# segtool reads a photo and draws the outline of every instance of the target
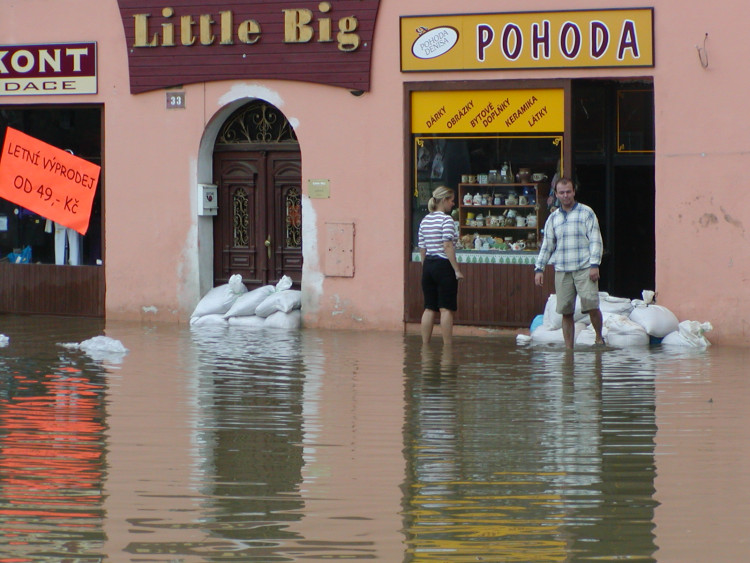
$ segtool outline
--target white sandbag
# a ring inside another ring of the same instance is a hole
[[[591,346],[595,345],[596,341],[596,333],[592,325],[588,324],[584,329],[580,331],[575,341],[576,345],[587,346]],[[608,333],[608,329],[604,326],[602,329],[602,334],[605,341]]]
[[[649,336],[646,331],[642,326],[623,315],[609,315],[603,324],[607,331],[605,339],[608,345],[616,347],[628,347],[648,345],[650,341]]]
[[[627,348],[643,346],[648,346],[650,341],[648,334],[643,331],[643,333],[608,333],[606,340],[607,345],[609,346],[621,348]]]
[[[190,326],[201,326],[218,325],[225,326],[227,325],[227,321],[222,314],[207,314],[201,316],[195,317],[191,317],[190,322]]]
[[[711,323],[701,323],[697,321],[688,321],[681,321],[677,330],[665,336],[662,340],[662,345],[673,346],[680,346],[700,348],[704,348],[712,345],[705,336],[705,333],[713,329]]]
[[[105,362],[113,364],[120,364],[124,361],[124,356],[128,353],[128,349],[124,347],[121,341],[105,336],[96,336],[78,343],[60,343],[58,344],[68,349],[79,350],[85,353],[95,361]]]
[[[199,302],[192,314],[191,317],[199,317],[211,314],[224,314],[229,310],[237,298],[248,291],[239,274],[231,275],[228,283],[211,289],[206,294]]]
[[[634,321],[627,316],[614,314],[607,314],[603,321],[603,326],[607,328],[609,331],[622,334],[635,333],[645,333],[645,329],[639,324]]]
[[[531,341],[531,337],[530,335],[522,334],[517,334],[516,337],[516,344],[519,345],[525,345],[530,343]]]
[[[265,318],[264,327],[265,328],[298,329],[301,324],[301,311],[297,309],[289,312],[278,311]]]
[[[633,307],[648,305],[652,303],[655,297],[655,292],[648,290],[642,290],[642,299],[632,299],[631,303]]]
[[[248,316],[235,316],[227,318],[228,323],[230,327],[239,327],[253,329],[259,329],[263,328],[266,319],[255,315],[250,315]]]
[[[562,322],[562,317],[555,312],[556,304],[556,294],[552,294],[548,297],[543,314],[543,322],[542,326],[550,330],[553,330],[561,328]]]
[[[643,327],[649,335],[659,338],[663,337],[672,332],[678,330],[679,321],[675,315],[668,308],[659,305],[651,304],[636,306],[630,314],[629,318]]]
[[[633,309],[633,305],[631,299],[611,296],[605,292],[600,292],[599,296],[600,298],[600,309],[604,315],[604,313],[613,313],[628,316]]]
[[[557,304],[556,294],[551,294],[548,298],[545,308],[543,317],[544,319],[543,324],[550,329],[557,329],[562,327],[562,315],[556,312],[556,302]],[[588,314],[583,314],[581,311],[581,305],[580,298],[576,296],[576,300],[574,314],[574,321],[576,322],[584,320],[588,318]]]
[[[530,335],[532,343],[564,343],[562,328],[552,328],[543,323],[542,325],[536,328]]]
[[[613,317],[617,318],[619,321],[619,318],[623,317],[628,320],[629,313],[620,313],[601,311],[602,316],[603,326],[606,326],[607,320]]]
[[[264,301],[268,296],[274,292],[274,286],[270,285],[266,285],[252,290],[239,296],[234,302],[228,311],[224,315],[225,318],[254,315],[258,305]]]
[[[562,328],[556,329],[551,329],[543,324],[533,331],[530,336],[532,343],[548,343],[565,344]],[[585,325],[582,323],[575,323],[574,343],[580,333],[585,329]]]
[[[124,346],[121,341],[105,336],[95,336],[95,337],[82,341],[79,346],[79,349],[87,353],[92,352],[106,352],[126,354],[129,351]]]
[[[257,307],[255,311],[256,316],[267,317],[278,311],[286,313],[301,307],[301,291],[289,289],[273,293],[264,299]]]
[[[291,288],[293,282],[289,276],[284,275],[279,281],[276,285],[275,290],[276,292],[287,290]]]

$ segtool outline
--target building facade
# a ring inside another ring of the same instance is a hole
[[[457,214],[466,278],[459,301],[458,324],[483,327],[526,327],[542,310],[548,294],[533,286],[532,262],[541,240],[551,180],[561,174],[576,179],[580,199],[598,211],[605,243],[601,289],[617,296],[636,297],[646,288],[683,320],[711,321],[713,343],[746,345],[750,340],[743,306],[750,266],[744,226],[750,219],[743,182],[749,162],[742,101],[749,79],[732,62],[750,41],[741,26],[750,9],[723,2],[706,7],[665,0],[643,7],[581,2],[496,3],[478,0],[464,13],[448,2],[355,1],[237,3],[123,0],[27,0],[0,7],[0,126],[14,128],[102,167],[86,234],[80,237],[49,224],[46,217],[4,199],[0,208],[1,310],[185,322],[202,295],[238,272],[250,288],[290,276],[303,293],[304,325],[324,328],[398,330],[418,319],[422,309],[414,232],[432,188],[443,183],[457,190]],[[11,263],[28,246],[30,263]]]

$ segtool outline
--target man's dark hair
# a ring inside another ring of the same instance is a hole
[[[568,177],[564,176],[563,176],[558,179],[556,183],[555,182],[554,190],[556,193],[557,186],[561,183],[570,184],[572,187],[574,192],[576,191],[576,187],[574,182]]]

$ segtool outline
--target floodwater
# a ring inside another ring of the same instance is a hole
[[[240,327],[191,329],[186,326],[129,324],[93,320],[0,316],[0,332],[11,339],[0,351],[0,562],[314,562],[318,561],[437,562],[573,562],[580,561],[737,562],[750,560],[750,383],[747,375],[750,351],[738,348],[593,350],[580,349],[571,354],[556,346],[519,347],[508,337],[456,337],[452,349],[444,350],[439,338],[425,349],[416,335],[371,332],[249,331]],[[128,348],[127,355],[87,353],[59,344],[80,342],[103,334]]]

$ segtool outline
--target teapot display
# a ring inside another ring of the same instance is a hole
[[[502,186],[502,179],[497,183],[487,187],[476,184],[471,186],[464,182],[459,188],[459,230],[462,249],[469,251],[511,251],[537,251],[542,237],[539,227],[546,215],[541,214],[547,209],[540,209],[536,204],[540,191],[545,189],[531,183]],[[524,178],[529,169],[524,169],[523,174]]]

